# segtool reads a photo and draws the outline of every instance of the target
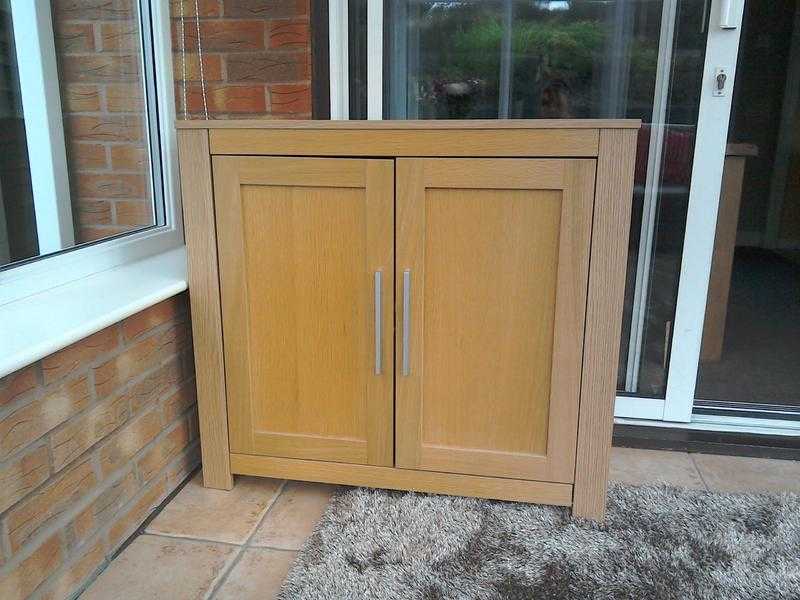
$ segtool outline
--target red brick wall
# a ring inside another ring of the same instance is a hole
[[[88,242],[153,224],[147,165],[146,132],[135,0],[53,0],[53,17],[66,139],[68,164],[77,242]],[[205,118],[220,119],[239,118],[311,118],[311,46],[309,32],[309,0],[171,0],[176,105],[179,118]],[[201,48],[203,57],[202,80],[199,57]]]
[[[242,118],[311,118],[311,93],[309,15],[309,0],[196,0],[171,0],[176,106],[179,118],[204,118],[207,109],[209,119]],[[198,46],[198,26],[202,59],[202,82]],[[180,16],[182,10],[184,17],[182,26]]]
[[[135,0],[52,0],[56,55],[58,60],[69,174],[77,243],[86,242],[153,224],[152,203],[149,187],[142,81],[140,69],[139,31]]]
[[[153,224],[140,63],[138,19],[135,0],[52,0],[56,53],[58,58],[68,164],[77,242],[87,242]],[[311,118],[309,0],[171,0],[176,105],[179,118],[209,118]],[[198,47],[198,29],[203,58],[202,81]]]
[[[184,293],[124,320],[0,380],[0,599],[26,598],[35,591],[42,598],[65,598],[80,587],[106,563],[107,559],[199,462],[195,386],[187,298]]]

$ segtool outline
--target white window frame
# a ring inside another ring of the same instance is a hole
[[[45,256],[17,265],[13,265],[0,272],[0,311],[8,304],[96,274],[184,246],[177,159],[177,141],[174,127],[175,111],[173,84],[169,0],[139,0],[144,12],[149,6],[152,30],[154,71],[157,94],[150,101],[155,103],[149,110],[158,110],[158,136],[161,144],[160,163],[153,166],[154,185],[159,185],[158,176],[159,170],[163,181],[163,216],[159,207],[156,212],[164,224],[79,247],[50,256]],[[16,4],[30,3],[30,0],[11,0],[16,15]],[[36,12],[40,20],[44,12]],[[37,7],[44,0],[36,0]],[[144,21],[142,27],[148,27]]]
[[[12,22],[22,102],[31,181],[34,203],[39,253],[44,255],[74,246],[75,242],[66,153],[53,28],[49,0],[11,1]]]
[[[152,44],[143,51],[142,73],[148,73],[143,61],[151,61],[153,78],[146,78],[148,110],[157,110],[158,119],[148,119],[152,156],[160,158],[152,163],[153,197],[162,196],[163,203],[156,202],[155,221],[159,225],[11,266],[0,272],[0,377],[7,375],[97,331],[187,289],[187,265],[180,200],[175,121],[169,0],[141,0],[142,29],[150,28]]]

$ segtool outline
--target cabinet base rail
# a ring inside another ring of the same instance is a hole
[[[572,506],[573,484],[498,478],[365,465],[262,456],[232,453],[230,457],[231,472],[235,474],[261,476],[284,479],[431,493],[436,494],[473,496],[481,498],[565,506]]]

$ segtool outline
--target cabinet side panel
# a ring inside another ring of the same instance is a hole
[[[603,130],[601,134],[594,207],[583,365],[573,506],[574,515],[601,520],[604,516],[612,431],[613,416],[625,280],[626,255],[628,247],[636,135],[636,130]]]
[[[188,271],[193,335],[204,486],[229,490],[233,484],[230,468],[224,371],[220,297],[214,213],[214,205],[208,137],[207,130],[178,131],[184,229],[188,251]]]

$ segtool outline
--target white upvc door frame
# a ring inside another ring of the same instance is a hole
[[[710,8],[708,33],[686,225],[665,398],[660,399],[632,396],[617,396],[614,416],[619,418],[644,419],[682,423],[691,423],[693,409],[716,226],[739,46],[744,0],[713,0]],[[717,68],[724,68],[727,74],[724,95],[714,94]],[[722,6],[731,7],[734,27],[722,26]]]
[[[348,0],[330,0],[328,10],[329,64],[330,120],[349,120],[349,56],[348,37],[349,33],[348,16]]]
[[[178,248],[184,244],[177,157],[177,139],[174,126],[175,114],[174,96],[171,92],[173,83],[172,50],[170,23],[169,0],[140,0],[142,10],[152,11],[152,34],[154,73],[157,89],[162,90],[151,102],[148,98],[148,110],[158,110],[158,123],[157,128],[161,151],[158,166],[162,174],[164,204],[162,221],[159,225],[95,243],[79,246],[70,250],[0,270],[0,310],[5,305],[86,277]],[[24,4],[29,0],[12,0],[12,4]]]
[[[329,0],[328,9],[329,94],[330,98],[330,120],[350,120],[349,107],[349,0]],[[366,8],[367,98],[367,120],[383,120],[383,96],[382,92],[383,70],[383,41],[384,21],[383,0],[367,0]]]
[[[676,311],[663,419],[667,421],[687,422],[691,420],[694,401],[715,236],[739,47],[744,0],[714,0],[711,7],[705,65],[692,172],[692,176],[678,290]],[[727,74],[724,95],[714,94],[717,68],[724,68]],[[738,25],[734,28],[730,27],[730,20],[722,27],[722,5],[734,7],[726,16]]]
[[[12,22],[23,110],[39,251],[40,256],[74,246],[75,241],[57,65],[50,5],[50,0],[11,0]]]
[[[384,27],[383,0],[367,0],[367,116],[369,120],[383,120],[383,41]]]

